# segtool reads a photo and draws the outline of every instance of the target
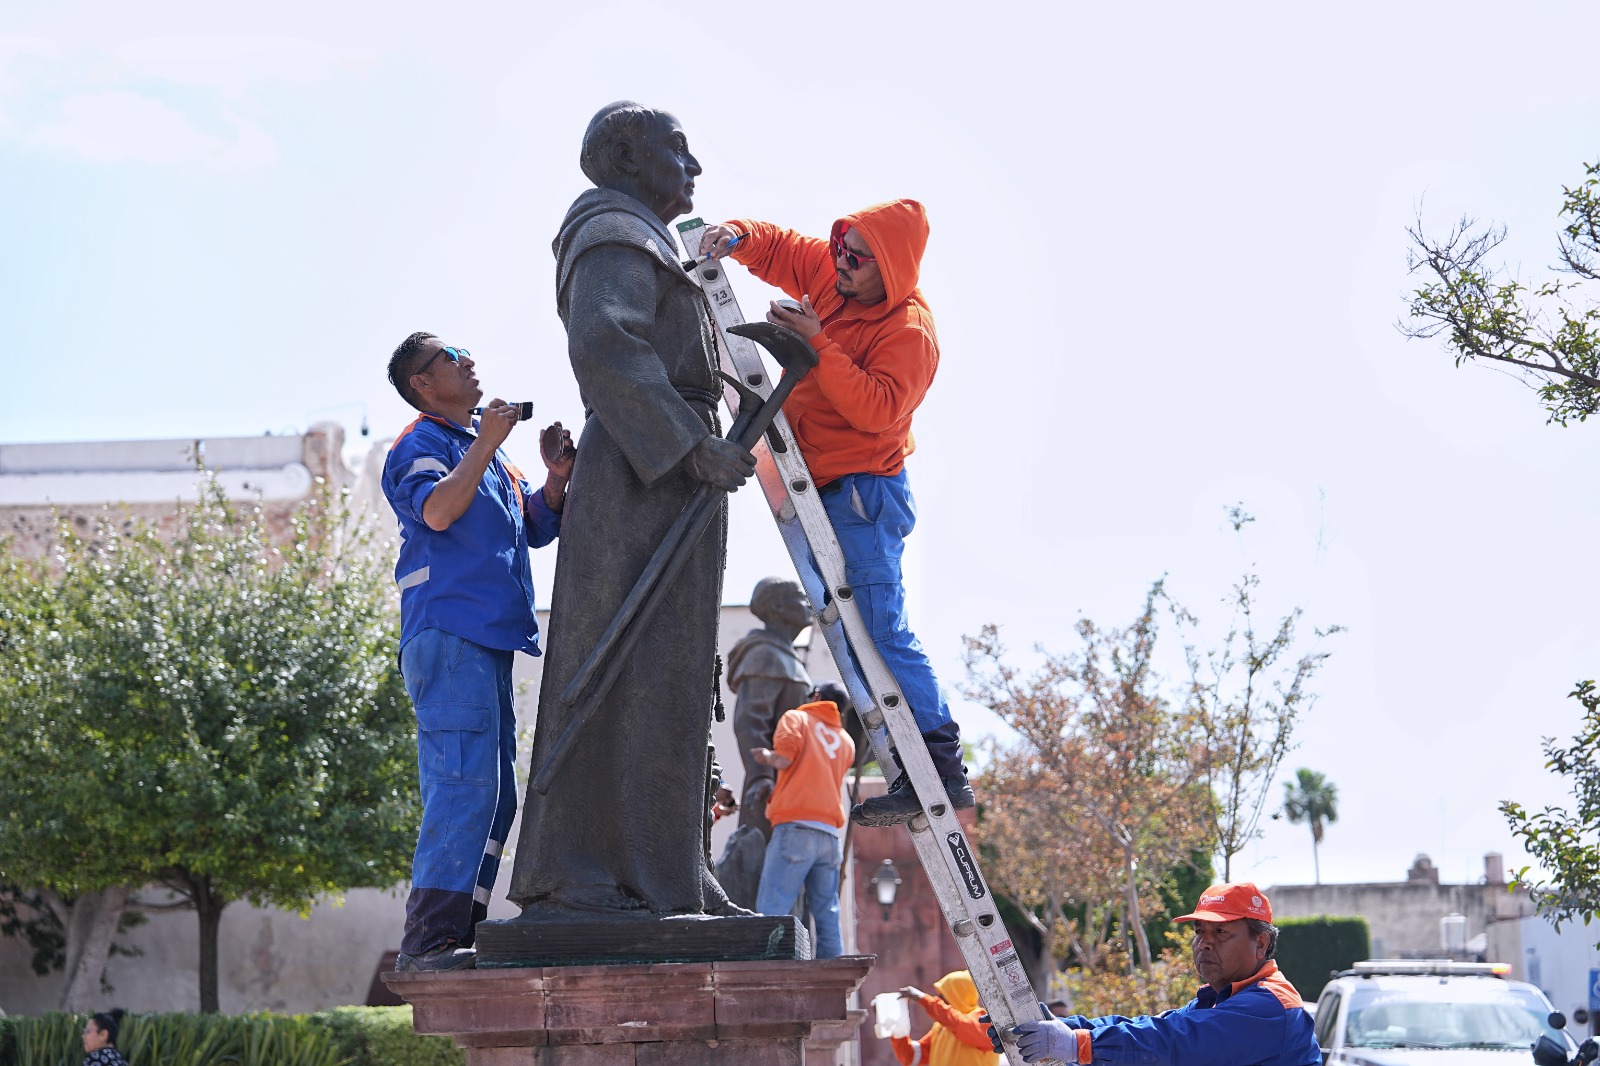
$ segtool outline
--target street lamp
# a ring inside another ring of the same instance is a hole
[[[871,879],[882,912],[883,920],[888,921],[890,908],[893,906],[901,879],[891,860],[885,858]]]

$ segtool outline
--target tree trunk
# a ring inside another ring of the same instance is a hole
[[[199,987],[200,1009],[202,1013],[217,1013],[219,1009],[218,988],[219,960],[219,937],[220,919],[227,900],[214,890],[209,876],[192,876],[190,880],[193,890],[192,896],[199,920]]]
[[[1152,956],[1149,941],[1142,924],[1142,915],[1139,903],[1136,876],[1136,859],[1130,847],[1125,847],[1124,863],[1126,911],[1128,923],[1131,929],[1137,949],[1139,966],[1146,973],[1151,972]]]
[[[102,1000],[101,985],[111,949],[130,891],[129,886],[119,885],[100,890],[83,893],[66,909],[65,982],[58,1005],[60,1010],[79,1013],[91,1011]]]
[[[1315,832],[1313,832],[1314,879],[1316,885],[1320,886],[1320,868],[1318,842],[1316,838]]]

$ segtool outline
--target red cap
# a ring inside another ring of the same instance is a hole
[[[1193,912],[1173,919],[1178,922],[1197,920],[1224,922],[1242,919],[1254,919],[1270,923],[1272,919],[1270,902],[1253,882],[1215,884],[1202,894]]]

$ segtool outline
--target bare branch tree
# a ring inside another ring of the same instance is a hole
[[[1428,237],[1420,213],[1407,231],[1412,246],[1407,255],[1408,271],[1426,279],[1410,296],[1409,319],[1396,324],[1404,336],[1415,339],[1442,338],[1458,366],[1469,360],[1483,360],[1516,368],[1536,390],[1553,423],[1581,422],[1600,409],[1600,310],[1583,285],[1600,279],[1600,164],[1585,164],[1586,179],[1575,187],[1565,187],[1560,215],[1567,220],[1558,239],[1558,264],[1551,268],[1576,279],[1551,278],[1529,288],[1489,260],[1506,238],[1505,226],[1481,224],[1464,216],[1440,239]]]

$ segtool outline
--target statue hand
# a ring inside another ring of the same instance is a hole
[[[696,479],[729,492],[735,491],[755,472],[755,457],[736,443],[713,435],[703,439],[683,460],[687,472]]]

